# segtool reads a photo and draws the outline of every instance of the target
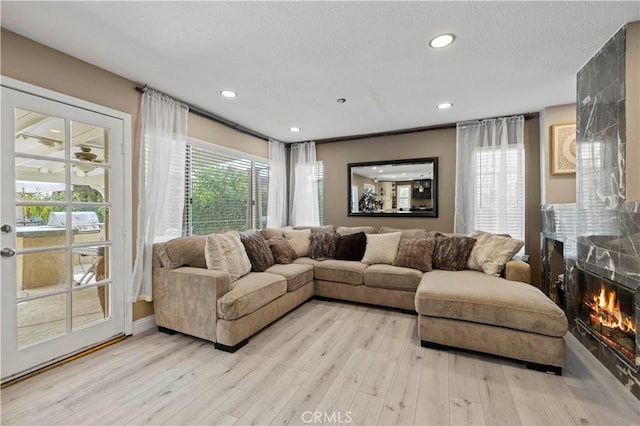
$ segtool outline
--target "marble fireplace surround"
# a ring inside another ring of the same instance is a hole
[[[613,35],[577,74],[576,204],[542,205],[540,210],[542,235],[543,289],[548,293],[557,276],[550,276],[551,253],[549,247],[562,247],[564,270],[564,307],[569,323],[570,332],[640,400],[640,343],[636,333],[636,362],[617,353],[591,332],[585,324],[577,320],[578,274],[579,269],[609,280],[634,293],[636,326],[640,322],[640,177],[638,173],[640,169],[640,134],[638,119],[640,69],[637,65],[640,55],[640,22],[634,22],[626,25]],[[546,244],[549,239],[563,244]]]

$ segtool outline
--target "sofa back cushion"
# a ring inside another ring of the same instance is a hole
[[[199,268],[207,268],[205,255],[206,235],[201,236],[192,236],[175,238],[159,245],[157,251],[158,256],[164,268],[173,269],[183,266],[187,266]]]
[[[434,233],[421,228],[407,229],[403,229],[388,227],[381,227],[378,232],[379,234],[389,233],[400,232],[403,239],[407,238],[416,239],[421,239],[426,238],[433,235]]]
[[[377,233],[377,228],[372,226],[349,227],[341,226],[335,231],[341,235],[357,234],[356,233],[362,232],[366,234]]]
[[[433,256],[433,268],[436,269],[458,271],[466,268],[467,262],[476,240],[477,239],[465,236],[453,236],[447,237],[439,233],[436,236],[436,243]]]
[[[402,238],[399,243],[397,255],[392,264],[394,266],[416,269],[424,272],[428,272],[432,270],[432,260],[436,242],[435,238],[424,238],[420,239],[406,238]]]
[[[334,231],[334,226],[332,225],[325,225],[323,226],[296,226],[292,228],[295,230],[303,230],[307,229],[311,230],[312,234],[314,234],[320,232],[326,232],[333,233]]]
[[[252,271],[257,272],[264,272],[266,269],[275,264],[275,260],[271,251],[266,241],[260,232],[246,232],[241,234],[241,240],[244,246],[252,266]]]
[[[231,283],[250,272],[252,266],[238,232],[234,231],[230,231],[222,234],[211,234],[206,236],[205,255],[207,268],[213,270],[221,270],[229,273]]]
[[[335,257],[337,245],[340,235],[334,232],[316,232],[311,235],[310,251],[309,255],[312,259],[319,260],[331,259]]]
[[[392,264],[396,256],[398,250],[398,246],[402,235],[399,231],[394,233],[378,234],[366,234],[366,247],[362,262],[366,264]]]
[[[276,264],[288,264],[293,262],[297,257],[296,253],[291,246],[288,241],[281,237],[274,237],[267,240],[267,244],[272,252]]]
[[[289,227],[279,228],[267,228],[260,230],[261,233],[266,240],[267,240],[274,237],[279,237],[284,238],[284,232],[289,230],[293,230],[293,227],[287,226]]]
[[[367,240],[365,232],[359,232],[354,234],[341,235],[337,243],[335,259],[342,260],[361,261],[365,252]]]

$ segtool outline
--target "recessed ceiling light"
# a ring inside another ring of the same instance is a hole
[[[336,101],[339,103],[345,103],[346,101],[346,99],[344,98],[338,98]]]
[[[429,42],[429,46],[432,48],[436,48],[436,49],[445,47],[449,45],[453,42],[455,38],[453,34],[443,34],[435,37]]]
[[[299,132],[300,130],[300,128],[298,127],[291,127],[288,129],[292,132]]]
[[[237,93],[233,91],[229,90],[222,90],[221,92],[220,90],[220,95],[227,98],[233,98],[237,96]]]
[[[438,109],[448,109],[452,107],[453,105],[453,104],[449,102],[446,102],[444,103],[439,104],[435,107]]]
[[[50,129],[49,131],[52,133],[58,134],[62,133],[62,131],[58,129]]]

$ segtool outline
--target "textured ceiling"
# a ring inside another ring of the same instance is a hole
[[[204,2],[1,2],[1,26],[141,84],[145,84],[266,135],[285,141],[314,140],[427,126],[520,113],[535,112],[549,106],[575,102],[575,75],[584,63],[626,22],[640,20],[640,2]],[[426,46],[431,37],[447,31],[456,34],[455,44],[436,51]],[[231,100],[220,97],[219,90],[234,89],[240,96]],[[446,101],[455,103],[452,110],[437,111],[436,104]],[[295,134],[288,131],[292,125],[303,129]],[[336,102],[337,98],[348,99],[343,105]]]

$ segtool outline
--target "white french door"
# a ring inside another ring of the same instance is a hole
[[[4,381],[125,333],[125,288],[129,264],[125,220],[126,168],[124,139],[128,140],[130,120],[98,111],[112,111],[42,89],[37,95],[25,92],[20,85],[4,84],[2,88],[0,182],[2,193],[0,212],[0,237],[1,319],[2,345],[1,376]]]

